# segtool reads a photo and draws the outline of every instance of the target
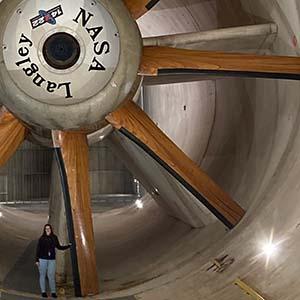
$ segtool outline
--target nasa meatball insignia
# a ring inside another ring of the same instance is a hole
[[[56,24],[56,18],[57,18],[63,15],[63,11],[61,5],[59,5],[47,11],[43,10],[41,10],[39,11],[39,15],[35,17],[30,20],[32,28],[35,29],[47,23],[54,25]]]

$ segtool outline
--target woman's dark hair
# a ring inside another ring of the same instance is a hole
[[[50,236],[51,235],[55,234],[53,233],[53,229],[51,225],[52,224],[46,224],[43,229],[43,233],[42,236],[46,236],[47,235],[46,232],[46,227],[50,227],[51,231],[51,232]]]

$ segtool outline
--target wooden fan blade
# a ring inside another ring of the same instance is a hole
[[[244,215],[245,211],[235,202],[204,172],[174,144],[136,104],[131,101],[128,101],[116,111],[107,116],[106,120],[110,123],[117,129],[141,147],[156,160],[175,177],[192,193],[218,218],[227,226],[231,228],[239,222]]]
[[[54,132],[53,137],[55,146],[61,148],[56,148],[56,153],[59,164],[66,206],[66,212],[68,216],[68,227],[70,239],[74,245],[71,250],[72,256],[75,291],[77,297],[99,294],[99,287],[96,263],[95,246],[90,195],[89,172],[89,158],[88,160],[89,150],[86,135],[82,133],[64,132]]]
[[[174,71],[178,74],[193,71],[200,74],[229,76],[250,77],[257,77],[300,80],[300,57],[271,56],[239,53],[231,53],[208,51],[204,51],[180,49],[165,47],[144,47],[142,60],[140,68],[140,75],[149,76],[155,76],[161,73],[171,73]]]
[[[4,165],[15,152],[21,144],[25,139],[27,131],[24,125],[16,118],[10,113],[6,111],[0,111],[0,167]]]
[[[131,13],[132,17],[136,20],[146,13],[154,6],[160,1],[158,0],[123,0],[124,4],[126,5],[128,9]]]
[[[190,73],[185,70],[184,74],[179,70],[178,72],[174,72],[172,69],[172,72],[166,73],[168,72],[162,72],[164,73],[159,72],[158,76],[145,76],[143,79],[143,86],[147,86],[164,85],[180,83],[200,81],[214,80],[218,79],[222,79],[222,76],[211,75],[207,74],[198,74],[194,72],[192,69]]]

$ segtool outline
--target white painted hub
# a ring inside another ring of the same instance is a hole
[[[110,13],[98,1],[73,0],[55,1],[40,0],[22,1],[15,10],[10,19],[5,30],[3,44],[3,54],[6,67],[10,76],[19,89],[32,98],[38,101],[52,105],[68,105],[82,102],[100,92],[110,81],[119,63],[120,51],[120,39],[118,29]],[[58,69],[48,64],[43,53],[45,41],[50,37],[59,32],[63,32],[73,36],[80,46],[80,54],[75,64],[66,69]]]
[[[20,1],[3,0],[0,4],[0,35],[3,48],[3,59],[0,59],[0,102],[19,118],[30,125],[48,129],[63,130],[75,130],[84,128],[92,131],[100,128],[105,116],[116,109],[137,87],[137,75],[142,53],[142,39],[136,23],[121,0],[30,0]]]

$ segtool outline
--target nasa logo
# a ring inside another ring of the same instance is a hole
[[[42,10],[39,11],[39,15],[35,17],[30,20],[32,28],[35,29],[47,23],[54,25],[56,24],[56,18],[57,18],[63,15],[63,11],[61,5],[58,6],[53,8],[48,11]]]

